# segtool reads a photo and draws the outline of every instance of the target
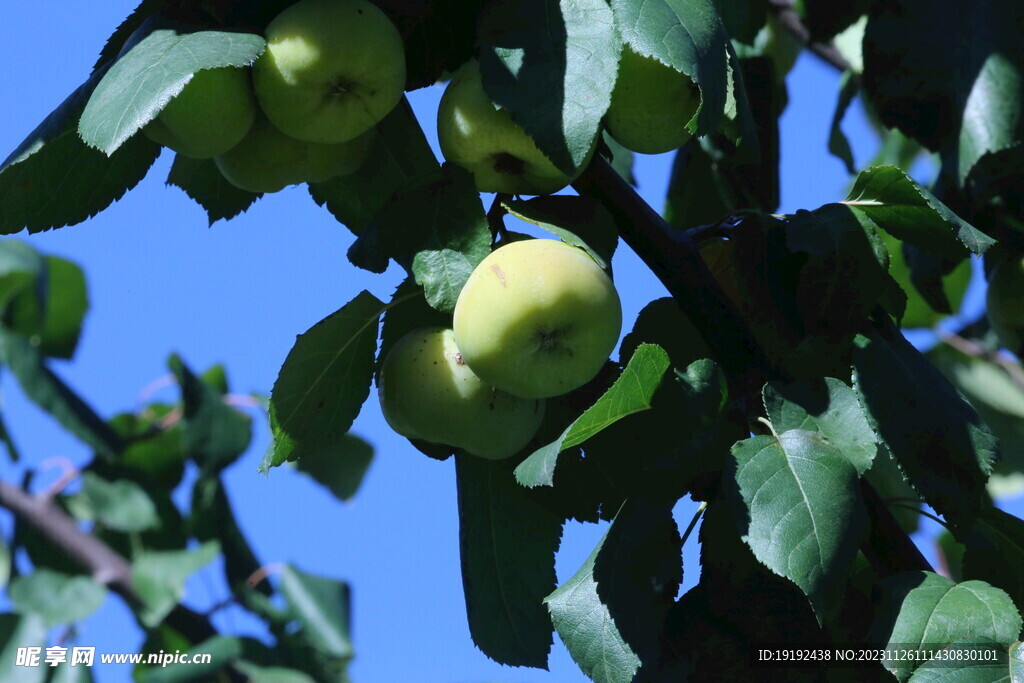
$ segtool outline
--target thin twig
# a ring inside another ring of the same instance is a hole
[[[799,14],[791,3],[786,0],[769,0],[769,6],[775,13],[781,25],[810,51],[825,62],[841,72],[852,71],[852,66],[849,62],[833,44],[812,41],[810,31],[804,24]]]

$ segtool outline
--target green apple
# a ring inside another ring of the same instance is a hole
[[[386,355],[379,379],[379,397],[385,419],[396,432],[409,438],[450,445],[484,458],[503,459],[518,453],[533,437],[541,424],[544,412],[544,401],[519,398],[493,388],[477,377],[465,362],[456,345],[452,329],[430,327],[412,331],[400,339]]]
[[[266,29],[267,48],[254,65],[254,82],[256,95],[265,114],[280,130],[295,138],[322,143],[338,143],[353,139],[374,126],[392,110],[402,97],[406,76],[404,48],[399,31],[381,10],[366,0],[301,0],[278,15]]]
[[[486,382],[509,393],[526,398],[541,398],[564,394],[595,378],[618,341],[622,320],[621,304],[615,287],[602,268],[583,250],[555,240],[538,239],[513,242],[495,250],[474,269],[459,295],[454,314],[455,339],[469,367]]]
[[[1002,345],[1017,355],[1021,355],[1024,350],[1024,258],[1017,256],[1011,256],[997,264],[990,275],[986,297],[988,318]]]
[[[180,93],[168,102],[158,116],[142,129],[151,140],[185,156],[200,159],[215,157],[228,151],[246,136],[256,117],[257,108],[252,92],[248,69],[227,67],[197,71]]]
[[[619,72],[605,120],[609,132],[616,141],[632,151],[647,154],[659,154],[676,149],[689,140],[691,134],[686,127],[697,111],[701,102],[700,92],[695,83],[687,76],[651,57],[645,57],[627,47],[623,49],[619,65]]]
[[[369,131],[350,141],[336,144],[319,144],[296,139],[286,135],[261,116],[254,124],[249,133],[238,145],[214,160],[221,173],[229,182],[243,190],[259,193],[273,193],[293,184],[322,182],[337,176],[352,173],[360,167],[367,155],[372,144],[374,132]]]
[[[446,159],[472,172],[478,191],[533,195],[550,194],[563,188],[576,179],[557,168],[537,146],[533,139],[513,121],[509,111],[497,109],[484,90],[478,63],[472,60],[460,68],[446,88],[439,105],[438,116],[438,133],[441,150]],[[585,167],[589,157],[579,167]]]

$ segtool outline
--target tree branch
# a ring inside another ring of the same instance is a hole
[[[852,71],[852,66],[833,44],[812,41],[810,31],[804,24],[799,14],[794,7],[788,0],[769,0],[769,5],[784,28],[810,51],[825,62],[841,72]]]
[[[70,559],[90,573],[93,579],[117,594],[134,609],[142,605],[142,601],[132,585],[131,565],[126,559],[93,535],[82,530],[73,519],[47,497],[33,496],[9,482],[0,480],[0,506],[9,510],[21,521],[29,525],[54,545]],[[166,617],[166,623],[194,642],[199,643],[215,635],[217,631],[205,617],[180,604]]]

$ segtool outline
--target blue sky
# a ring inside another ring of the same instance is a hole
[[[179,190],[163,185],[172,157],[163,155],[140,186],[95,219],[73,227],[29,238],[38,249],[77,261],[87,271],[92,305],[76,360],[58,369],[105,416],[133,408],[140,390],[167,373],[165,358],[175,350],[197,370],[223,361],[236,393],[268,392],[295,336],[366,289],[386,300],[403,275],[395,266],[381,277],[351,267],[345,256],[353,237],[298,186],[264,198],[239,218],[207,228],[206,215]],[[459,570],[457,518],[453,463],[429,460],[387,429],[373,395],[353,427],[377,448],[376,460],[355,502],[343,506],[307,478],[282,468],[265,477],[255,471],[269,438],[265,422],[257,415],[253,448],[226,474],[227,486],[241,524],[263,562],[292,562],[305,571],[351,580],[354,587],[354,635],[358,656],[351,670],[356,683],[405,681],[464,682],[586,681],[556,639],[550,673],[501,667],[473,647],[466,623]],[[87,3],[58,0],[10,6],[0,27],[0,93],[0,158],[10,151],[86,76],[105,38],[134,6],[134,0]],[[843,197],[848,179],[841,163],[825,151],[839,76],[806,55],[791,74],[790,104],[782,120],[782,211],[811,208]],[[23,398],[7,376],[2,380],[4,414],[30,465],[60,455],[81,463],[89,454]],[[79,629],[78,644],[95,645],[103,652],[135,651],[142,636],[118,598],[109,597],[102,609]],[[627,330],[643,304],[666,293],[661,285],[623,245],[614,262]],[[565,580],[582,563],[604,531],[602,526],[569,524],[558,559],[559,580]],[[671,158],[639,157],[636,170],[642,193],[656,208],[662,204]],[[189,583],[186,602],[201,609],[227,596],[217,567],[210,567]],[[410,97],[436,150],[433,121],[440,88],[427,88]],[[854,109],[847,122],[859,163],[873,152],[873,139],[861,114]],[[220,612],[216,624],[226,630],[259,633],[240,610]],[[692,538],[685,551],[686,588],[697,580],[696,544]],[[128,666],[94,671],[102,683],[131,680]],[[686,500],[676,509],[682,526],[689,520],[694,505]],[[0,476],[12,478],[21,470],[4,463]]]

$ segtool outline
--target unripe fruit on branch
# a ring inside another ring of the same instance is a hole
[[[256,95],[263,110],[274,125],[289,136],[307,141],[328,144],[351,140],[374,126],[388,114],[402,98],[406,75],[404,48],[398,29],[377,6],[365,0],[302,0],[280,13],[266,28],[267,48],[254,65],[254,82]]]
[[[485,92],[478,62],[471,61],[458,70],[446,89],[439,105],[437,126],[441,151],[446,159],[472,172],[478,191],[531,195],[551,194],[567,186],[574,178],[561,171],[537,146],[532,137],[515,122],[507,110],[498,109]],[[581,171],[589,160],[589,156],[580,166]]]
[[[690,139],[691,133],[686,127],[697,111],[701,100],[699,89],[690,77],[651,57],[643,56],[626,46],[623,50],[619,66],[619,72],[605,121],[611,136],[626,148],[638,153],[653,154],[664,153],[678,148]]]
[[[256,118],[257,108],[251,89],[248,69],[226,67],[197,71],[180,93],[167,104],[157,117],[144,127],[143,131],[151,140],[187,157],[205,159],[224,154],[244,139]]]
[[[403,337],[390,349],[384,361],[379,380],[379,396],[385,420],[397,433],[410,438],[457,447],[471,454],[490,459],[504,459],[520,451],[535,435],[544,416],[544,401],[519,398],[493,388],[476,376],[464,361],[455,343],[452,330],[437,327],[414,330]]]
[[[466,362],[484,381],[512,394],[528,398],[543,398],[567,393],[595,378],[618,341],[622,320],[621,303],[611,279],[585,251],[556,240],[538,239],[513,242],[494,251],[476,267],[459,295],[454,314],[454,336]]]
[[[335,144],[320,144],[295,139],[281,132],[262,116],[256,122],[244,140],[225,154],[215,158],[215,162],[222,175],[232,184],[246,191],[258,193],[273,193],[293,184],[308,182],[323,182],[337,176],[352,173],[362,165],[372,145],[374,132],[370,131],[351,141]]]

